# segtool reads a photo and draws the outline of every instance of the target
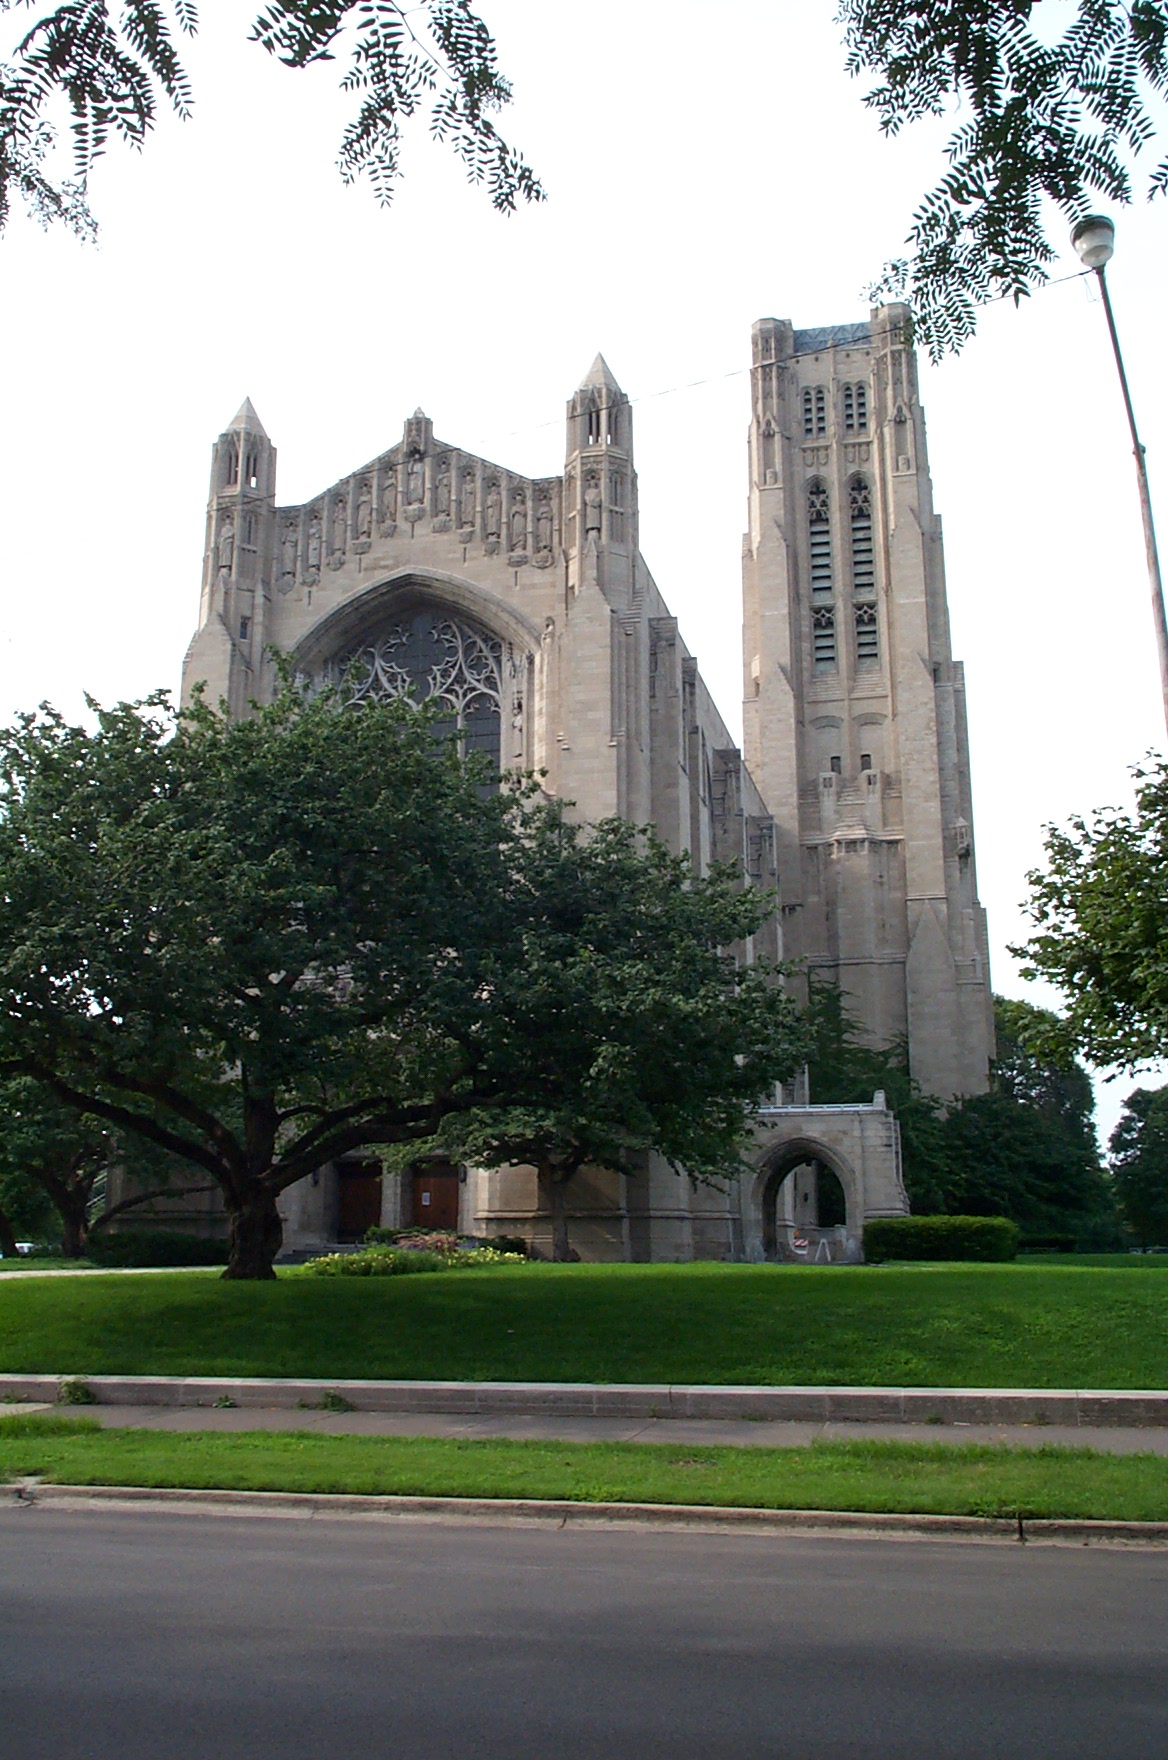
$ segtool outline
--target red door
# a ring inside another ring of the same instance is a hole
[[[355,1242],[363,1240],[367,1230],[380,1224],[382,1191],[381,1180],[382,1170],[379,1162],[341,1163],[338,1169],[338,1199],[337,1238],[339,1242]]]
[[[459,1218],[459,1196],[460,1182],[458,1169],[448,1163],[428,1163],[414,1168],[412,1191],[412,1226],[429,1229],[457,1231]]]

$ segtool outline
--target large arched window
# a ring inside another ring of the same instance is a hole
[[[500,765],[504,713],[514,730],[522,722],[524,662],[510,644],[432,604],[415,602],[375,629],[359,646],[350,648],[325,666],[324,681],[337,684],[349,703],[405,696],[440,706],[440,729],[458,732],[466,750],[481,751]]]

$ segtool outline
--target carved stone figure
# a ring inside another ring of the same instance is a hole
[[[309,568],[313,570],[319,570],[321,559],[322,537],[322,527],[319,514],[314,512],[309,523],[308,535],[307,556]]]
[[[527,542],[527,512],[526,501],[522,491],[518,491],[513,501],[510,517],[510,545],[512,553],[520,553],[525,550]]]
[[[332,506],[332,551],[337,554],[344,554],[346,544],[347,498],[339,495]]]
[[[498,541],[500,537],[501,527],[502,499],[498,483],[492,480],[488,487],[485,504],[485,535],[488,540]]]
[[[440,518],[449,517],[451,510],[451,472],[449,458],[444,458],[439,461],[435,491],[435,515]]]
[[[407,467],[407,490],[406,499],[408,505],[421,505],[424,498],[424,479],[425,473],[424,460],[420,454],[415,453],[410,457]]]
[[[284,526],[281,541],[281,571],[283,576],[292,578],[295,574],[297,550],[297,530],[294,523],[289,523]]]
[[[234,522],[229,515],[224,521],[220,529],[218,544],[218,565],[221,571],[230,572],[233,563],[234,547]]]
[[[463,528],[473,528],[475,513],[475,480],[473,471],[468,469],[463,472],[460,487],[460,522]]]
[[[396,469],[391,466],[387,472],[382,490],[380,519],[383,526],[391,526],[396,522],[397,500],[397,492]]]
[[[590,479],[585,491],[584,500],[585,514],[584,525],[586,534],[595,533],[599,539],[601,528],[601,519],[602,499],[599,487],[595,479]]]
[[[357,504],[357,536],[362,539],[367,539],[371,536],[372,524],[372,496],[368,479],[362,479]]]
[[[553,512],[550,500],[544,497],[538,504],[536,519],[536,548],[538,552],[545,553],[551,550],[553,535]]]

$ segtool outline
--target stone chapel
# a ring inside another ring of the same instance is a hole
[[[951,657],[940,522],[934,513],[915,363],[902,306],[886,305],[861,323],[805,331],[771,318],[754,325],[748,527],[743,546],[744,751],[736,748],[639,548],[632,405],[600,356],[568,403],[563,474],[533,479],[442,441],[419,409],[397,442],[299,507],[277,503],[275,450],[249,400],[214,445],[199,623],[184,663],[184,692],[200,681],[238,715],[274,690],[273,646],[310,678],[346,677],[358,696],[406,693],[438,700],[499,766],[532,769],[585,820],[614,814],[648,824],[700,871],[711,861],[737,860],[747,883],[777,890],[781,904],[761,947],[836,985],[873,1042],[907,1041],[914,1077],[941,1099],[985,1089],[993,1041],[986,926],[977,894],[963,668]],[[573,1244],[588,1258],[855,1257],[864,1216],[904,1212],[897,1123],[879,1094],[869,1106],[819,1106],[797,1083],[759,1117],[756,1177],[724,1192],[700,1186],[662,1164],[633,1179],[599,1170],[579,1177],[571,1194]],[[370,1223],[432,1222],[478,1235],[523,1235],[537,1247],[551,1235],[530,1169],[491,1172],[420,1162],[405,1176],[356,1159],[284,1194],[287,1247],[358,1239]]]

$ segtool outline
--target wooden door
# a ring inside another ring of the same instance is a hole
[[[457,1231],[459,1220],[459,1200],[460,1182],[458,1169],[448,1163],[427,1163],[414,1168],[412,1190],[412,1226],[430,1229]]]
[[[338,1168],[338,1205],[336,1238],[341,1242],[361,1242],[369,1228],[379,1225],[381,1220],[382,1170],[379,1162],[341,1163]]]

